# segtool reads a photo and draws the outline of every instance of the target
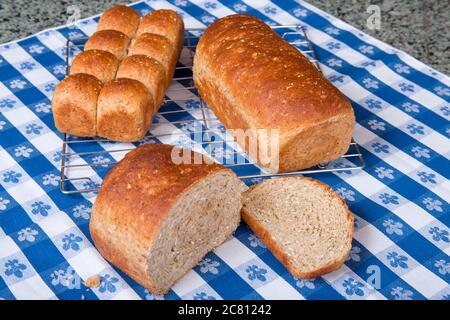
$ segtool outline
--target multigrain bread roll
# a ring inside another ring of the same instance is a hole
[[[71,65],[70,70],[70,74],[84,73],[92,75],[104,83],[114,79],[118,68],[120,63],[116,56],[109,52],[101,50],[88,50],[82,52],[75,57]]]
[[[154,107],[156,108],[151,112],[156,112],[163,100],[166,87],[166,78],[165,71],[161,63],[145,55],[132,55],[124,59],[121,64],[117,73],[117,78],[128,78],[137,80],[144,84],[154,99],[155,101]]]
[[[96,32],[89,38],[84,47],[85,51],[94,49],[103,50],[111,53],[116,56],[117,59],[122,60],[127,56],[127,52],[130,41],[130,38],[123,33],[119,31],[113,30],[102,30]]]
[[[278,148],[277,157],[269,157],[270,161],[261,158],[261,153],[252,155],[264,169],[274,172],[293,171],[336,159],[348,150],[355,121],[353,110],[344,96],[295,48],[281,38],[263,22],[252,16],[239,14],[225,17],[215,22],[208,27],[199,41],[194,58],[194,80],[200,94],[227,129],[237,129],[250,130],[257,138],[259,153],[266,148],[274,150]],[[277,144],[264,136],[264,131],[259,129],[265,129],[274,138],[278,132]],[[245,144],[244,149],[249,152],[249,143]],[[238,131],[232,131],[236,138]]]
[[[110,8],[103,13],[100,18],[97,29],[98,31],[103,30],[114,30],[119,31],[126,35],[127,37],[132,38],[135,36],[140,20],[140,16],[138,12],[132,8],[122,5],[117,5]]]
[[[154,99],[145,86],[139,81],[132,79],[122,78],[118,78],[105,84],[100,93],[98,98],[97,109],[97,135],[115,141],[135,141],[144,137],[151,122],[154,108]]]
[[[144,16],[141,21],[138,28],[137,32],[137,36],[142,34],[147,33],[157,34],[166,37],[170,41],[171,41],[175,48],[178,56],[180,55],[183,46],[184,40],[184,24],[182,19],[176,12],[171,10],[161,9],[152,12]]]
[[[143,138],[154,115],[163,101],[165,92],[171,82],[179,56],[178,44],[183,42],[184,27],[181,18],[174,12],[170,10],[158,10],[151,14],[152,18],[147,18],[145,28],[151,31],[153,22],[155,34],[149,33],[144,33],[134,40],[132,46],[129,51],[130,37],[134,36],[139,24],[139,16],[133,9],[123,6],[116,6],[106,11],[101,17],[98,29],[85,44],[84,52],[75,57],[71,67],[70,74],[89,74],[95,77],[105,84],[98,102],[96,112],[92,112],[91,122],[97,124],[97,128],[91,130],[87,134],[85,128],[72,128],[73,118],[66,122],[62,113],[57,121],[61,131],[74,134],[81,132],[88,137],[98,135],[115,141],[135,141]],[[72,98],[67,94],[66,100],[70,102]],[[63,101],[61,97],[58,104],[63,105]],[[88,107],[95,111],[92,105]]]
[[[135,54],[145,55],[156,60],[161,63],[164,68],[166,78],[165,82],[167,87],[168,86],[173,76],[178,58],[180,57],[176,55],[175,48],[171,42],[165,37],[160,35],[148,33],[144,33],[139,36],[133,40],[129,48],[129,55],[137,55]]]
[[[242,218],[268,248],[286,267],[294,277],[305,278],[314,278],[335,270],[342,266],[351,249],[354,230],[354,218],[344,200],[334,191],[330,187],[319,181],[308,178],[296,177],[286,177],[277,179],[270,179],[252,186],[243,195]]]
[[[103,84],[95,77],[91,75],[79,73],[67,77],[59,83],[54,92],[52,100],[52,111],[56,127],[59,131],[72,134],[78,136],[84,136],[88,137],[96,135],[96,124],[97,100]]]
[[[173,146],[156,144],[142,146],[128,153],[108,174],[104,180],[93,208],[90,223],[90,232],[96,247],[105,258],[139,283],[155,294],[162,294],[168,291],[172,285],[199,262],[205,254],[225,241],[235,230],[240,223],[241,193],[241,182],[232,171],[218,164],[174,164],[172,157]]]

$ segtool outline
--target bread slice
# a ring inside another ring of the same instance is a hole
[[[174,163],[173,157],[178,151],[171,145],[151,144],[138,147],[128,153],[108,174],[103,182],[93,208],[90,223],[90,232],[97,249],[109,261],[139,283],[155,294],[162,294],[168,291],[172,285],[198,263],[207,252],[214,249],[232,235],[240,223],[240,217],[242,183],[233,171],[217,164]]]
[[[314,278],[337,269],[342,265],[349,253],[354,230],[354,218],[343,199],[328,186],[321,182],[309,178],[295,177],[286,177],[275,179],[270,179],[253,186],[243,194],[242,218],[278,259],[290,272],[294,276],[300,278]]]

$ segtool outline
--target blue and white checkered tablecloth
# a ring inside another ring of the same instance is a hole
[[[182,15],[188,28],[205,26],[221,17],[238,12],[252,14],[271,24],[305,24],[325,75],[351,100],[358,122],[353,136],[360,145],[367,164],[363,171],[317,174],[313,176],[330,185],[343,196],[356,216],[354,241],[350,256],[341,269],[317,279],[307,281],[293,278],[244,224],[240,226],[235,235],[207,257],[172,288],[165,299],[446,299],[450,298],[450,237],[449,233],[450,211],[450,164],[450,79],[411,57],[365,34],[304,2],[253,0],[234,1],[173,0],[139,2],[131,5],[143,14],[155,9],[172,8]],[[96,194],[62,195],[58,187],[62,136],[55,128],[51,111],[51,96],[56,85],[65,75],[65,42],[67,38],[93,34],[98,18],[94,17],[71,25],[44,31],[31,37],[0,46],[0,299],[153,299],[157,298],[104,260],[95,249],[88,231],[89,216]],[[109,154],[95,160],[101,165],[86,169],[101,180],[106,171],[101,164],[109,162]],[[101,285],[97,288],[87,288],[84,282],[89,276],[101,275]],[[106,150],[109,144],[98,144],[95,150]],[[341,160],[333,165],[342,166],[347,160]]]

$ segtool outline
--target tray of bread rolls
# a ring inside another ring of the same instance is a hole
[[[336,160],[319,164],[306,169],[283,172],[274,172],[263,169],[246,153],[200,96],[193,80],[192,68],[196,47],[204,29],[200,28],[185,28],[184,33],[184,42],[179,59],[174,67],[174,75],[171,82],[159,87],[168,87],[164,97],[163,90],[155,94],[158,100],[156,103],[161,105],[153,117],[152,123],[141,139],[132,142],[118,141],[117,128],[110,133],[110,140],[106,132],[102,136],[84,137],[69,133],[64,128],[61,162],[60,191],[66,194],[96,192],[101,184],[101,180],[109,169],[124,157],[126,153],[140,145],[156,143],[163,143],[183,147],[207,155],[215,161],[229,167],[244,181],[269,177],[302,175],[329,172],[357,170],[364,167],[364,160],[356,142],[352,139],[346,153]],[[146,53],[145,41],[132,40],[127,54],[121,39],[115,39],[115,35],[103,35],[97,33],[90,38],[77,38],[68,40],[66,46],[66,71],[68,76],[86,68],[92,55],[99,54],[96,49],[114,42],[111,52],[121,60],[128,58],[128,71],[124,62],[115,75],[125,77],[139,73],[138,69],[144,62],[130,59],[131,56],[139,56]],[[301,25],[279,25],[270,27],[312,62],[320,72],[320,64],[309,40],[305,28]],[[89,68],[97,68],[102,70],[98,77],[102,83],[115,77],[108,74],[108,67],[116,63],[112,55],[107,55],[98,66],[88,65]],[[125,85],[119,83],[111,89],[111,95]],[[153,73],[152,66],[147,66]],[[81,135],[87,135],[83,131]]]

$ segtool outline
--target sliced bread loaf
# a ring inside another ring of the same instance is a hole
[[[139,147],[128,153],[108,174],[104,180],[93,208],[90,224],[90,233],[97,248],[104,257],[146,288],[155,294],[162,294],[168,291],[173,284],[199,262],[207,252],[215,248],[231,236],[240,223],[240,216],[242,183],[232,171],[218,164],[175,164],[171,159],[173,147],[168,145],[151,144]]]
[[[293,276],[301,278],[313,278],[337,269],[342,265],[350,251],[354,228],[354,218],[343,199],[327,185],[313,179],[298,177],[287,177],[276,179],[270,179],[251,187],[244,193],[243,198],[242,218],[278,259],[283,263]]]

